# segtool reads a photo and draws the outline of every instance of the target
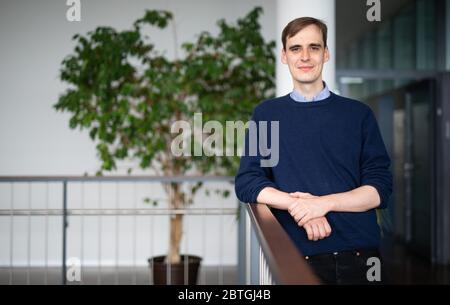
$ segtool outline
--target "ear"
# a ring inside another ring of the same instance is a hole
[[[281,61],[283,64],[287,64],[287,60],[286,53],[284,48],[282,48],[281,53]]]
[[[328,62],[330,58],[330,53],[328,47],[328,45],[325,49],[324,54],[324,62]]]

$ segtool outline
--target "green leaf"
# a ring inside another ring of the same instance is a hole
[[[95,127],[94,128],[93,127],[89,133],[91,139],[94,140],[95,140],[96,135],[98,131],[98,129],[99,128]]]

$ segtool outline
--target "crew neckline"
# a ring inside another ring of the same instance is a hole
[[[285,96],[286,97],[288,98],[289,102],[289,104],[291,104],[296,107],[315,107],[327,105],[335,98],[335,96],[337,95],[330,91],[330,96],[322,100],[306,102],[299,102],[293,99],[290,95],[290,93]]]

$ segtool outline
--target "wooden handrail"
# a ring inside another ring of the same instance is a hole
[[[247,208],[252,224],[273,277],[278,284],[293,285],[314,285],[321,284],[319,279],[303,257],[278,221],[270,210],[266,204],[247,204]]]

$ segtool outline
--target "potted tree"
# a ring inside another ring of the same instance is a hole
[[[75,35],[76,46],[73,53],[63,60],[59,78],[70,85],[54,106],[55,110],[69,112],[71,116],[69,123],[70,128],[87,129],[92,140],[96,141],[97,154],[102,163],[97,175],[116,169],[117,161],[125,159],[138,160],[141,169],[152,169],[154,174],[164,176],[177,176],[191,173],[223,175],[234,175],[238,165],[239,156],[199,156],[194,153],[195,146],[203,144],[193,142],[191,154],[177,156],[173,154],[171,144],[176,136],[170,129],[180,121],[192,122],[195,113],[201,113],[203,121],[214,120],[225,125],[226,121],[247,121],[255,104],[274,95],[274,41],[266,42],[261,35],[258,19],[263,9],[255,8],[233,26],[222,20],[218,21],[219,33],[216,37],[205,31],[200,34],[196,41],[183,44],[184,57],[170,60],[156,49],[144,32],[148,26],[164,29],[172,19],[171,12],[150,10],[134,23],[131,30],[117,31],[110,27],[99,27],[85,35]],[[164,267],[170,261],[173,273],[186,257],[180,254],[183,225],[183,215],[177,214],[170,219],[170,238],[168,254],[161,263]],[[164,184],[171,209],[180,209],[191,202],[201,183],[195,184],[189,190],[183,189],[179,183]],[[172,275],[172,283],[177,283],[176,278],[184,279],[184,275]]]

